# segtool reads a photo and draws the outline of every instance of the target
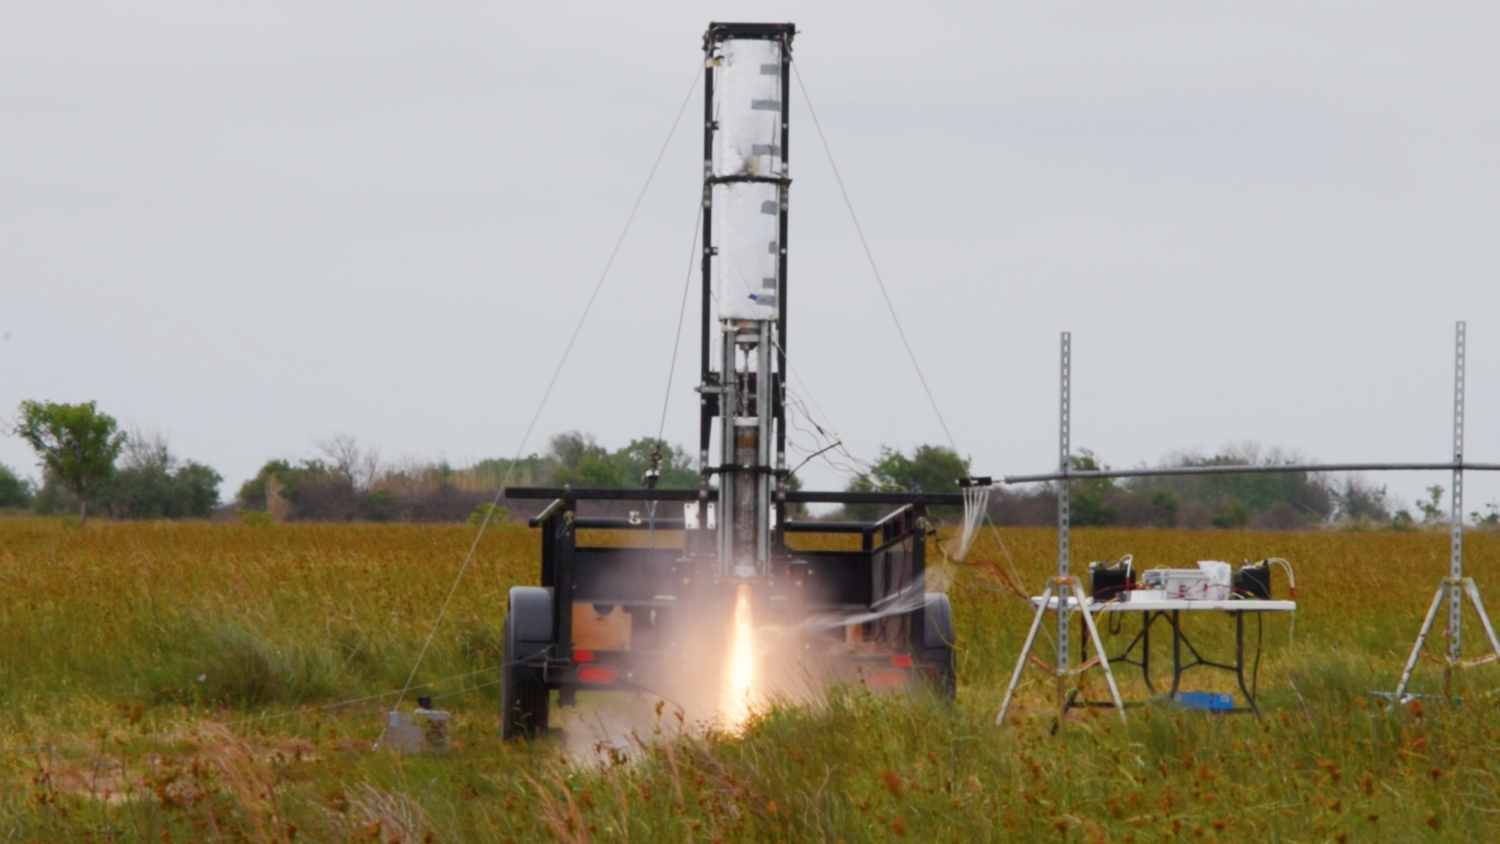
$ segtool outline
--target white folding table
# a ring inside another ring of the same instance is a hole
[[[1215,600],[1176,599],[1091,601],[1082,606],[1077,598],[1069,596],[1069,610],[1085,609],[1095,617],[1107,613],[1140,613],[1141,629],[1118,655],[1108,657],[1111,664],[1121,662],[1140,667],[1145,684],[1153,699],[1174,698],[1179,689],[1182,675],[1188,669],[1200,666],[1222,669],[1234,674],[1248,706],[1229,711],[1248,711],[1257,715],[1255,671],[1248,686],[1245,677],[1244,620],[1246,613],[1294,612],[1296,601],[1252,599]],[[1232,665],[1205,659],[1184,633],[1181,622],[1182,613],[1214,613],[1232,616],[1235,622],[1235,657]],[[1150,677],[1150,630],[1157,620],[1164,620],[1172,629],[1172,684],[1166,692],[1159,694]],[[1101,706],[1114,707],[1111,701],[1076,701],[1076,690],[1067,700],[1065,707]],[[1058,608],[1058,597],[1047,599],[1047,609],[1055,612]],[[1087,649],[1088,627],[1081,624],[1085,653]],[[1191,653],[1191,661],[1183,662],[1183,647]],[[1041,597],[1032,597],[1033,606],[1041,606]],[[1254,667],[1258,669],[1260,649],[1258,644]],[[1139,645],[1139,658],[1131,657]]]

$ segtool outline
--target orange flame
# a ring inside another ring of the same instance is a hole
[[[735,589],[735,603],[729,650],[725,666],[720,705],[720,715],[724,726],[732,735],[742,732],[751,715],[757,667],[749,583],[737,583]]]

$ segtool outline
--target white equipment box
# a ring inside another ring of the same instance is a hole
[[[1141,573],[1141,589],[1130,595],[1132,599],[1228,600],[1231,594],[1232,572],[1229,563],[1217,561],[1200,561],[1197,569],[1148,569]]]

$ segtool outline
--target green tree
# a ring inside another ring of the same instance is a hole
[[[1435,485],[1427,488],[1429,499],[1416,502],[1418,507],[1422,511],[1424,523],[1433,524],[1441,522],[1445,515],[1441,505],[1442,498],[1445,491],[1444,487],[1440,485]]]
[[[628,445],[611,454],[611,460],[626,478],[631,479],[638,485],[646,472],[651,466],[651,459],[659,445],[662,458],[658,469],[659,475],[657,486],[661,488],[688,489],[698,487],[699,476],[693,460],[682,447],[664,443],[653,437],[635,439]]]
[[[31,489],[29,483],[17,475],[7,466],[0,464],[0,507],[12,507],[23,508],[29,506],[31,499]]]
[[[1481,514],[1479,511],[1472,511],[1470,515],[1476,525],[1491,528],[1500,527],[1500,502],[1491,502],[1485,505],[1486,513]]]
[[[970,460],[960,457],[952,448],[932,445],[920,445],[908,456],[899,451],[883,446],[878,458],[869,471],[853,479],[848,486],[849,491],[873,491],[884,490],[941,493],[958,493],[958,480],[970,475]],[[876,518],[882,509],[877,505],[850,505],[845,509],[853,518],[864,520]],[[934,508],[938,512],[946,512],[947,516],[953,515],[955,508]]]
[[[212,468],[192,461],[188,461],[176,470],[173,477],[176,505],[181,516],[205,518],[211,515],[220,503],[219,487],[223,480],[222,476]]]
[[[1390,512],[1386,502],[1387,491],[1385,487],[1377,487],[1356,476],[1351,475],[1346,477],[1330,490],[1337,507],[1338,516],[1353,520],[1384,521],[1390,519]]]
[[[1111,505],[1110,498],[1116,490],[1113,480],[1106,478],[1095,478],[1073,482],[1070,492],[1070,522],[1077,526],[1106,526],[1116,522],[1116,509]],[[1079,471],[1102,471],[1110,468],[1100,462],[1090,449],[1082,449],[1079,454],[1070,456],[1070,468]]]
[[[95,401],[73,405],[26,400],[19,407],[20,420],[13,431],[33,448],[45,469],[58,479],[78,500],[80,526],[86,521],[89,501],[114,470],[114,462],[126,442],[126,435],[119,431],[115,418],[97,411]]]
[[[273,477],[285,487],[290,484],[294,469],[287,460],[269,460],[259,471],[257,475],[242,484],[235,498],[244,509],[264,512],[267,508],[267,483]]]
[[[1178,496],[1168,489],[1162,488],[1154,491],[1151,495],[1150,503],[1153,520],[1157,526],[1166,528],[1175,527],[1181,504]]]
[[[609,451],[598,444],[593,436],[575,431],[554,435],[549,444],[549,457],[556,461],[552,479],[554,484],[578,487],[598,487],[613,488],[638,486],[638,478],[631,478],[612,460]]]
[[[1231,495],[1220,498],[1210,517],[1210,521],[1215,527],[1223,529],[1243,527],[1247,524],[1252,513],[1250,506]]]
[[[550,469],[545,458],[535,453],[513,461],[508,458],[489,458],[481,461],[466,470],[476,483],[483,487],[494,488],[502,486],[522,486],[543,485]]]
[[[1242,509],[1247,516],[1263,512],[1278,502],[1286,504],[1310,520],[1328,519],[1335,512],[1336,499],[1325,480],[1304,471],[1269,473],[1207,475],[1198,480],[1198,498],[1233,521]],[[1271,466],[1302,462],[1294,455],[1286,455],[1274,450],[1262,460],[1253,444],[1189,464],[1208,466]]]

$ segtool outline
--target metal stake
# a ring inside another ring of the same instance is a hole
[[[1450,664],[1460,659],[1461,645],[1462,570],[1463,520],[1463,470],[1455,467],[1452,474],[1452,511],[1450,521],[1450,546],[1448,656]],[[1461,466],[1464,441],[1465,356],[1466,324],[1462,320],[1456,324],[1453,447],[1453,459],[1456,466]]]
[[[1403,697],[1436,615],[1446,593],[1449,609],[1447,634],[1448,644],[1443,673],[1443,697],[1452,699],[1451,679],[1454,669],[1500,659],[1500,642],[1484,608],[1474,579],[1463,576],[1463,454],[1465,406],[1466,324],[1461,321],[1456,324],[1452,506],[1450,520],[1450,571],[1440,584],[1409,656],[1397,689],[1391,697],[1399,703]],[[1461,659],[1461,612],[1464,595],[1469,598],[1482,624],[1492,651],[1491,655],[1467,662]]]
[[[1059,482],[1058,500],[1057,555],[1058,600],[1056,646],[1057,689],[1059,718],[1063,716],[1066,703],[1066,679],[1070,655],[1069,634],[1069,618],[1070,608],[1068,582],[1070,571],[1070,482],[1065,479]],[[1059,471],[1065,475],[1070,467],[1070,398],[1071,332],[1063,332],[1061,336],[1060,369],[1060,386]]]
[[[1070,671],[1069,621],[1072,600],[1076,598],[1086,627],[1095,646],[1099,664],[1104,672],[1112,697],[1123,722],[1125,718],[1124,707],[1103,645],[1086,604],[1087,598],[1070,572],[1070,502],[1068,474],[1070,469],[1071,371],[1071,333],[1063,332],[1061,336],[1059,473],[1063,476],[1058,491],[1057,574],[1047,582],[1029,632],[1018,659],[995,722],[1000,725],[1006,715],[1023,667],[1030,653],[1043,617],[1055,592],[1057,603],[1056,653],[1054,670],[1057,688],[1058,724],[1062,721],[1068,707],[1068,690]]]

